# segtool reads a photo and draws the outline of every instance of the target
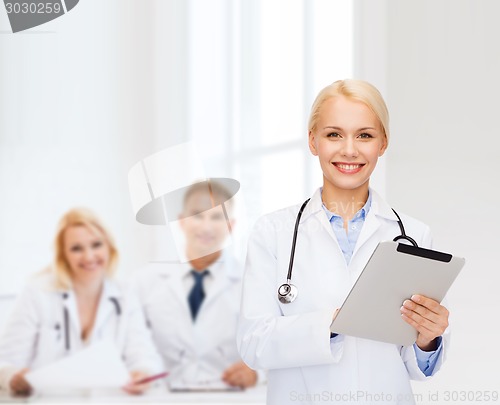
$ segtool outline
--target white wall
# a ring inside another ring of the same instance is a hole
[[[238,223],[241,258],[246,247],[245,235],[257,217],[268,211],[303,200],[322,182],[319,166],[308,150],[306,125],[308,110],[317,91],[333,80],[351,75],[351,36],[352,0],[342,2],[286,0],[287,13],[282,12],[283,0],[106,0],[84,0],[65,16],[20,34],[10,34],[6,13],[0,12],[0,206],[0,295],[14,295],[21,289],[27,276],[46,266],[51,258],[51,244],[57,220],[70,206],[83,205],[95,209],[116,236],[121,256],[120,274],[126,274],[150,260],[177,260],[177,253],[168,227],[148,227],[134,222],[128,194],[127,172],[134,163],[156,151],[189,139],[194,141],[201,151],[207,177],[231,176],[243,183],[239,195],[242,215]],[[279,178],[283,189],[275,188]]]
[[[64,211],[73,206],[86,206],[94,209],[111,229],[117,240],[121,256],[120,274],[125,274],[147,262],[155,250],[155,230],[135,223],[130,204],[126,173],[134,163],[161,148],[180,142],[185,138],[187,97],[183,77],[186,70],[185,40],[186,34],[186,3],[182,0],[139,2],[132,0],[85,0],[66,15],[27,32],[15,34],[9,33],[7,14],[0,11],[0,152],[0,248],[0,294],[14,294],[22,287],[27,276],[47,265],[51,257],[51,244],[57,221]]]
[[[498,323],[500,272],[498,253],[500,218],[496,201],[498,184],[498,152],[500,145],[498,114],[500,87],[500,53],[498,49],[500,4],[496,1],[440,0],[376,2],[371,1],[357,1],[359,16],[365,16],[363,28],[358,30],[357,53],[364,64],[357,73],[384,83],[391,115],[392,140],[386,159],[386,196],[394,207],[428,223],[433,231],[435,248],[467,257],[467,265],[449,294],[453,333],[452,346],[447,364],[435,379],[425,384],[415,383],[415,392],[423,394],[423,403],[445,403],[445,391],[472,391],[499,390],[498,366],[500,355],[496,347],[500,330]],[[383,19],[368,18],[365,11],[378,6],[383,10]],[[437,392],[440,398],[428,398]]]

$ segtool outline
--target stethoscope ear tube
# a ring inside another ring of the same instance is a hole
[[[401,219],[397,212],[393,209],[392,209],[398,219],[398,224],[400,228],[401,234],[401,235],[396,236],[393,240],[395,243],[399,240],[406,240],[410,242],[413,246],[418,247],[418,245],[414,239],[406,235],[406,233]]]
[[[298,213],[295,224],[293,237],[292,242],[291,252],[290,256],[288,272],[287,277],[287,283],[290,279],[291,281],[293,265],[297,238],[300,219],[305,208],[310,199],[307,199],[302,205]]]
[[[310,199],[309,197],[302,205],[298,213],[295,224],[292,242],[287,279],[286,283],[281,285],[278,289],[278,300],[284,304],[293,302],[296,298],[298,294],[298,290],[296,286],[291,283],[292,272],[295,252],[298,230],[300,219],[305,208]]]
[[[70,336],[69,313],[68,309],[65,305],[63,309],[64,325],[65,348],[69,353],[71,345]],[[119,317],[121,314],[121,307],[118,299],[114,297],[109,297],[110,301],[114,304],[116,315]],[[64,292],[62,296],[65,301],[68,297],[68,294]]]
[[[67,308],[65,304],[64,306],[63,312],[64,322],[64,327],[65,345],[66,351],[70,351],[70,341],[69,320],[69,313]],[[62,294],[63,300],[67,300],[68,296],[67,292]]]
[[[64,330],[65,336],[65,347],[68,352],[70,349],[70,342],[69,323],[69,315],[68,310],[65,306],[64,311],[64,320],[65,326]]]

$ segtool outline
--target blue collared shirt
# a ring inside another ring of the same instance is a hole
[[[344,222],[343,218],[329,211],[323,203],[322,207],[325,212],[342,251],[347,265],[349,265],[358,239],[363,225],[371,207],[372,198],[371,191],[369,191],[368,199],[364,205],[353,217],[347,224],[347,233],[343,226]],[[426,376],[430,376],[435,368],[436,362],[442,349],[442,338],[438,337],[438,348],[434,351],[427,352],[423,351],[415,344],[413,345],[416,355],[417,363],[420,369]]]
[[[325,212],[342,251],[347,264],[349,264],[353,254],[355,246],[360,234],[361,230],[371,206],[371,192],[370,192],[367,200],[363,207],[358,211],[348,223],[348,233],[344,228],[344,222],[343,218],[329,211],[323,203],[323,208]]]

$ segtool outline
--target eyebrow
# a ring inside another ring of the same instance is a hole
[[[370,130],[375,130],[375,128],[371,127],[365,127],[357,129],[357,131]],[[331,129],[342,130],[342,128],[334,126],[327,126],[322,129]]]

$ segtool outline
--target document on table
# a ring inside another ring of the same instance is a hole
[[[112,341],[106,340],[94,344],[72,355],[40,368],[27,373],[25,377],[28,381],[36,390],[78,388],[115,388],[124,386],[129,380],[130,377],[128,372],[118,350]]]

